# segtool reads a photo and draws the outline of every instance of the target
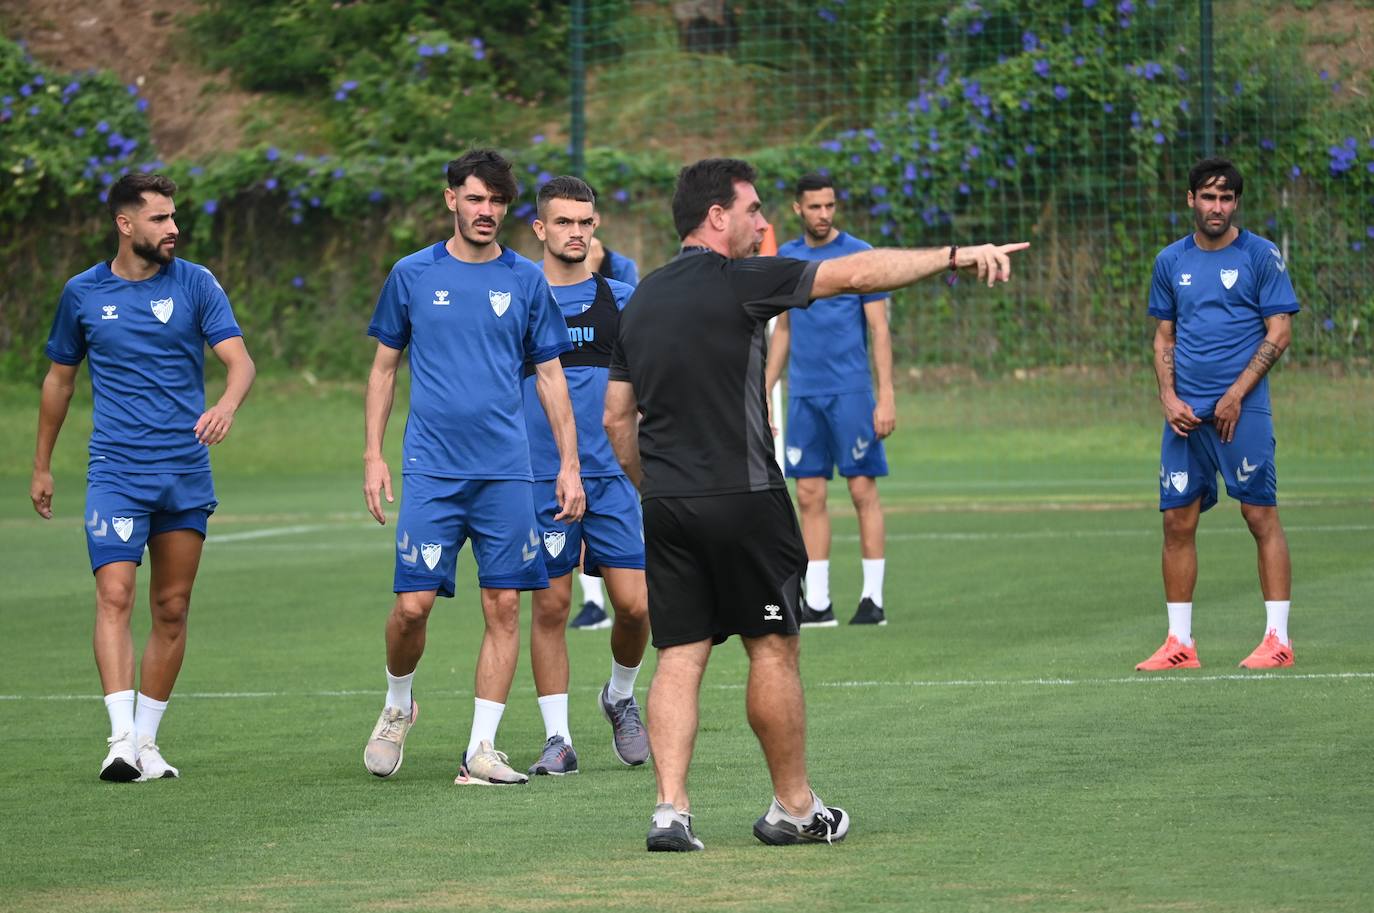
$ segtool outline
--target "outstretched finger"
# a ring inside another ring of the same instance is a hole
[[[1015,242],[998,246],[998,251],[1004,254],[1009,254],[1021,251],[1027,249],[1031,246],[1031,242]]]

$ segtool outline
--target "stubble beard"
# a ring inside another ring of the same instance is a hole
[[[134,242],[131,247],[133,253],[153,265],[164,266],[171,263],[175,257],[175,252],[164,252],[159,245],[140,242]]]

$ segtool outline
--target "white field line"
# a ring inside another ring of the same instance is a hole
[[[1323,673],[1232,673],[1201,676],[1143,676],[1109,678],[905,680],[871,680],[808,682],[805,687],[849,689],[872,688],[931,689],[944,688],[994,688],[1095,687],[1106,685],[1191,685],[1221,682],[1341,682],[1374,680],[1374,671],[1352,672]],[[176,693],[177,699],[235,700],[302,698],[332,698],[382,695],[384,688],[366,689],[301,691],[202,692]],[[97,701],[99,697],[93,694],[64,694],[30,695],[0,694],[0,701]],[[712,690],[743,690],[744,683],[716,683],[703,686]],[[471,690],[429,691],[434,696],[466,697],[471,695]],[[600,690],[600,686],[588,686],[578,690]]]

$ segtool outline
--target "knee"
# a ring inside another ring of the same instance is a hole
[[[532,624],[541,628],[562,630],[567,621],[570,610],[570,604],[559,599],[545,598],[536,595],[531,601],[531,614]]]
[[[408,632],[418,629],[423,629],[433,605],[433,597],[423,593],[400,593],[397,598],[392,614],[402,631]]]
[[[820,484],[813,484],[813,480],[800,480],[797,489],[798,504],[801,510],[806,513],[821,512],[826,511],[826,490],[823,479]]]
[[[97,584],[97,612],[102,615],[118,617],[126,617],[131,613],[135,596],[133,580],[119,580],[102,581]]]
[[[1261,540],[1270,538],[1281,532],[1277,511],[1275,507],[1242,504],[1242,514],[1253,536]]]
[[[642,594],[638,597],[628,601],[623,605],[612,601],[615,619],[616,623],[638,626],[648,624],[647,594]]]
[[[852,501],[856,508],[861,512],[880,508],[880,500],[876,483],[872,478],[861,477],[851,480],[849,487]]]
[[[519,620],[519,593],[513,590],[504,590],[492,596],[483,596],[485,624],[488,632],[505,636],[518,636]]]
[[[154,624],[160,626],[184,626],[189,612],[190,593],[183,591],[170,591],[155,594],[152,603],[152,619]]]
[[[1164,539],[1166,547],[1186,547],[1191,545],[1194,541],[1197,525],[1197,516],[1176,513],[1172,511],[1165,511],[1164,516]]]

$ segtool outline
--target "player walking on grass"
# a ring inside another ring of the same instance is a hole
[[[851,822],[843,810],[825,805],[810,787],[805,756],[805,715],[799,671],[798,626],[806,552],[782,475],[774,461],[765,390],[766,322],[783,311],[838,294],[870,294],[910,284],[951,267],[975,266],[990,284],[1010,276],[1009,255],[1027,244],[922,250],[873,250],[823,262],[755,256],[765,228],[751,166],[737,159],[706,159],[681,171],[673,201],[674,222],[684,247],[676,258],[644,279],[622,315],[606,397],[605,426],[620,463],[642,494],[650,620],[659,663],[649,693],[648,724],[659,793],[646,843],[651,852],[702,849],[692,825],[686,781],[698,726],[699,687],[713,646],[738,633],[750,658],[746,700],[749,721],[763,748],[775,795],[767,811],[754,825],[754,834],[765,843],[833,842],[844,838]]]
[[[190,599],[210,515],[217,507],[207,447],[225,440],[256,373],[226,295],[207,268],[176,258],[175,183],[161,175],[132,173],[113,183],[107,199],[118,237],[117,256],[72,278],[65,286],[45,351],[52,364],[43,382],[31,490],[34,509],[47,520],[53,516],[52,452],[69,407],[79,362],[88,361],[94,404],[85,514],[86,541],[96,585],[94,650],[112,730],[99,778],[121,782],[179,777],[179,771],[162,757],[157,732],[184,658]],[[134,691],[135,655],[130,626],[138,568],[146,545],[151,559],[150,607],[152,624],[141,662],[138,692]],[[205,406],[204,349],[207,344],[227,369],[226,391],[213,406]]]
[[[384,708],[363,754],[367,769],[378,777],[392,776],[402,764],[405,737],[419,715],[411,684],[425,645],[427,619],[438,595],[454,597],[457,553],[470,537],[477,563],[485,632],[476,663],[473,723],[456,784],[516,784],[528,781],[493,747],[519,654],[519,590],[548,587],[534,505],[530,459],[521,401],[522,364],[534,364],[537,393],[551,424],[560,460],[554,491],[558,520],[579,520],[584,506],[571,405],[558,355],[570,347],[566,326],[539,267],[495,242],[498,230],[517,189],[509,162],[494,152],[477,149],[449,163],[445,199],[456,223],[453,237],[398,260],[384,284],[368,333],[379,340],[365,398],[364,496],[376,521],[386,523],[380,498],[394,500],[382,446],[402,350],[410,347],[411,398],[403,448],[403,490],[395,544],[394,605],[386,626],[388,688]]]
[[[1237,501],[1257,545],[1260,583],[1267,617],[1263,641],[1239,665],[1253,669],[1292,666],[1293,652],[1288,632],[1291,580],[1289,551],[1276,504],[1275,446],[1267,373],[1290,343],[1291,315],[1300,310],[1282,255],[1272,242],[1232,225],[1243,190],[1243,178],[1231,161],[1211,157],[1197,164],[1189,174],[1188,205],[1193,209],[1197,231],[1166,247],[1156,258],[1149,298],[1149,313],[1159,321],[1154,340],[1154,361],[1164,418],[1159,484],[1164,533],[1162,566],[1169,627],[1164,645],[1135,668],[1142,671],[1201,667],[1191,630],[1192,602],[1197,573],[1195,537],[1200,515],[1218,501],[1217,473],[1222,474],[1228,494]]]
[[[889,473],[882,441],[893,432],[896,420],[887,293],[847,294],[815,300],[809,308],[778,315],[769,347],[766,388],[770,390],[789,361],[787,421],[785,431],[785,475],[795,479],[802,534],[808,555],[801,626],[830,627],[837,625],[829,588],[831,525],[827,502],[827,487],[836,463],[847,484],[858,517],[863,577],[861,597],[849,624],[886,625],[883,594],[885,527],[876,479]],[[802,219],[803,235],[780,246],[778,256],[807,260],[825,260],[871,249],[870,245],[839,230],[835,225],[836,197],[832,180],[819,174],[807,174],[797,181],[793,211]],[[871,332],[876,401],[870,372],[868,336]]]
[[[559,522],[554,484],[561,463],[548,420],[539,402],[531,365],[526,368],[524,407],[545,563],[550,579],[549,588],[533,592],[530,655],[546,739],[542,754],[529,773],[559,775],[578,771],[568,719],[569,667],[565,628],[570,614],[572,573],[581,557],[588,573],[605,579],[615,617],[611,630],[611,673],[599,696],[601,710],[613,728],[613,751],[625,765],[641,765],[648,757],[649,745],[633,690],[649,634],[642,525],[638,495],[618,465],[601,423],[611,354],[621,312],[634,287],[590,273],[585,260],[597,225],[592,188],[576,177],[560,176],[544,184],[538,193],[538,217],[532,228],[544,246],[543,270],[561,309],[573,348],[560,356],[573,404],[586,511],[580,522]]]

